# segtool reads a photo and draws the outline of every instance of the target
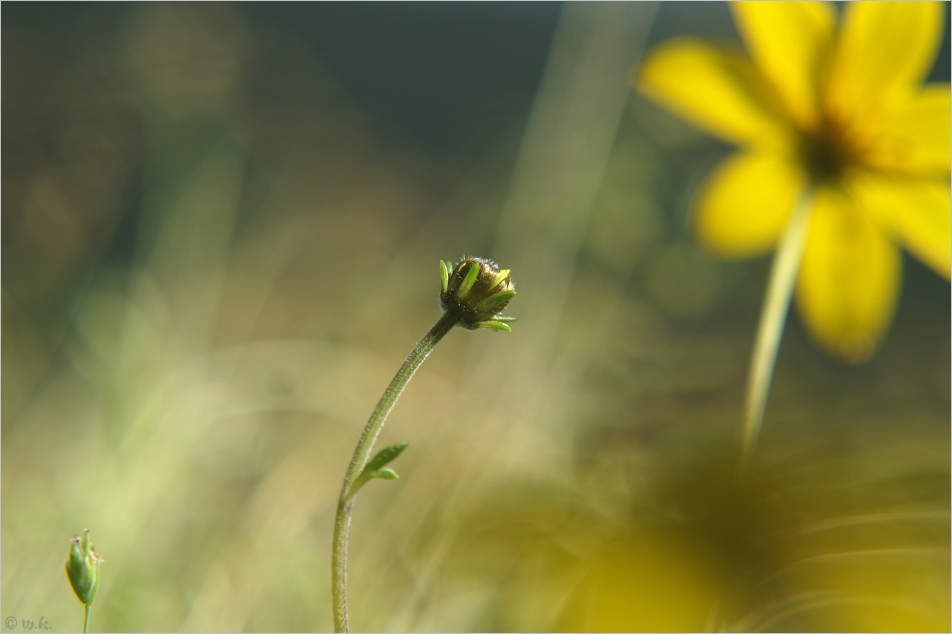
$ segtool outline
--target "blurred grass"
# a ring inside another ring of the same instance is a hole
[[[792,319],[782,346],[760,454],[746,480],[731,478],[745,371],[768,263],[719,263],[697,249],[685,230],[693,188],[725,149],[636,96],[619,103],[617,128],[582,165],[596,179],[559,225],[542,204],[518,206],[510,168],[526,157],[521,124],[485,128],[483,142],[449,154],[418,149],[368,114],[344,91],[301,32],[250,16],[236,5],[146,4],[93,13],[68,25],[45,19],[3,21],[3,210],[2,616],[47,620],[55,630],[77,630],[83,616],[62,571],[70,536],[88,527],[105,562],[91,628],[132,631],[298,631],[330,628],[329,544],[336,493],[361,425],[405,354],[438,316],[436,261],[468,254],[505,256],[521,293],[510,311],[521,317],[512,335],[453,332],[425,365],[391,417],[380,442],[413,441],[399,462],[400,481],[369,486],[356,509],[351,546],[352,619],[355,630],[528,631],[748,630],[859,631],[949,630],[949,286],[907,258],[904,299],[880,354],[866,367],[844,366],[813,349]],[[536,191],[570,191],[550,173],[534,173]],[[559,276],[555,286],[532,285],[545,272]],[[572,227],[557,245],[545,235]],[[570,165],[573,156],[541,156]],[[574,20],[595,19],[576,7]]]

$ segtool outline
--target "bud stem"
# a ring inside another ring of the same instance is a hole
[[[90,604],[84,604],[85,611],[84,612],[84,622],[83,633],[85,634],[88,632],[88,628],[90,608]]]
[[[344,479],[337,509],[332,552],[332,588],[335,632],[348,632],[347,581],[347,549],[351,516],[356,497],[348,495],[351,486],[366,465],[374,444],[390,412],[411,378],[437,344],[459,322],[459,317],[447,311],[409,354],[383,394],[363,430]]]

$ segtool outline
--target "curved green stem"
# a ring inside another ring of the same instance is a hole
[[[88,628],[90,608],[89,604],[84,604],[84,622],[83,633],[88,632]]]
[[[813,190],[808,187],[799,197],[776,252],[772,266],[753,351],[748,381],[740,465],[741,470],[757,444],[773,372],[781,338],[804,248],[810,215],[814,202]]]
[[[337,509],[332,552],[332,588],[335,632],[348,632],[348,615],[346,586],[347,578],[347,549],[350,523],[355,497],[348,497],[350,487],[366,465],[374,443],[395,403],[414,374],[439,341],[456,325],[459,319],[447,311],[416,346],[406,359],[388,386],[370,417],[361,435],[344,479]]]

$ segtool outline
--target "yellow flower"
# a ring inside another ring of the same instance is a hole
[[[808,231],[796,285],[796,303],[803,322],[822,347],[853,362],[869,359],[890,324],[898,298],[902,261],[896,242],[948,280],[950,273],[950,84],[921,84],[931,67],[942,34],[944,9],[939,2],[846,2],[841,28],[836,28],[836,9],[825,3],[743,2],[732,4],[733,16],[750,55],[687,38],[668,41],[652,51],[636,76],[637,88],[717,136],[742,147],[718,167],[699,193],[693,227],[702,244],[724,257],[748,257],[766,254],[778,244],[799,197],[812,191]]]

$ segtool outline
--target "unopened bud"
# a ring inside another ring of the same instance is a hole
[[[459,324],[469,329],[484,328],[511,331],[505,322],[513,320],[498,315],[516,294],[509,270],[500,270],[494,262],[481,258],[465,258],[450,272],[447,264],[441,261],[441,278],[442,286],[440,299],[443,309],[459,318]]]
[[[96,552],[91,543],[88,529],[83,532],[83,537],[75,536],[71,539],[70,553],[66,562],[66,572],[74,592],[82,603],[88,606],[92,604],[98,589],[100,568],[102,560]]]

